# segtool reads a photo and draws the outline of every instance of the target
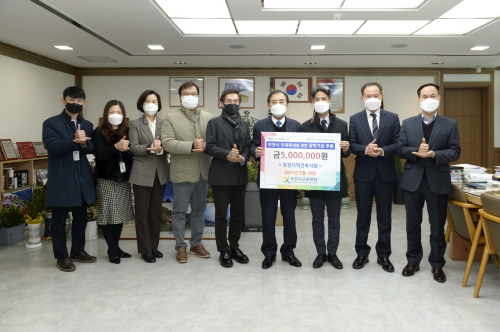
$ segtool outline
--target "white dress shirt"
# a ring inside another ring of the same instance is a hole
[[[286,116],[284,116],[281,120],[277,120],[274,116],[271,116],[273,122],[276,127],[278,127],[277,122],[278,121],[280,121],[281,125],[281,127],[285,124]]]
[[[148,124],[154,139],[156,139],[156,115],[153,122],[151,122],[148,118]],[[162,155],[163,153],[163,148],[160,152],[156,151],[152,151],[152,153],[156,153],[158,155]],[[151,148],[154,148],[154,142],[151,146]]]
[[[328,116],[325,118],[323,119],[318,113],[320,124],[321,126],[322,120],[326,120],[326,128],[328,128],[330,123],[330,117],[328,112]]]
[[[380,107],[377,111],[373,112],[370,111],[366,109],[367,117],[368,122],[370,130],[372,133],[373,135],[373,125],[372,127],[373,122],[373,118],[371,115],[371,114],[375,114],[376,116],[377,126],[379,129],[377,130],[380,130]],[[381,156],[384,156],[384,151],[382,148],[382,152]],[[369,154],[367,152],[367,149],[365,149],[365,154]]]

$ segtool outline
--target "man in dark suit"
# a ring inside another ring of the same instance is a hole
[[[297,237],[295,217],[295,209],[297,205],[298,190],[272,189],[264,189],[260,188],[260,200],[262,212],[263,241],[261,250],[265,257],[261,268],[266,269],[270,268],[275,260],[278,246],[275,234],[275,224],[277,212],[278,198],[279,196],[281,213],[283,217],[283,222],[284,242],[280,249],[282,260],[287,262],[291,265],[297,267],[302,267],[301,263],[295,256],[293,250],[296,246],[297,241]],[[285,116],[286,111],[289,105],[289,99],[287,94],[279,90],[275,90],[267,97],[268,108],[271,112],[272,116],[259,121],[254,125],[253,136],[250,153],[258,161],[264,152],[261,146],[261,132],[300,132],[300,123]],[[257,183],[260,187],[260,171],[258,175]]]
[[[428,260],[432,267],[431,271],[436,282],[446,282],[446,277],[442,269],[445,264],[444,254],[446,249],[445,232],[444,226],[446,222],[448,195],[453,192],[451,181],[449,163],[459,159],[461,152],[459,133],[457,122],[441,115],[437,114],[440,98],[438,85],[432,84],[426,84],[417,89],[418,100],[423,111],[422,113],[403,121],[400,136],[398,140],[398,154],[406,160],[401,186],[404,191],[408,246],[406,255],[408,263],[402,272],[403,276],[411,276],[420,269],[419,264],[423,256],[421,238],[422,209],[426,202],[429,216],[431,250]]]
[[[242,120],[238,110],[242,99],[237,89],[227,89],[222,92],[220,99],[223,108],[221,116],[213,118],[207,123],[206,140],[206,152],[213,157],[209,171],[208,182],[212,187],[215,209],[215,230],[217,249],[220,253],[220,264],[224,267],[232,267],[234,258],[238,263],[248,263],[249,259],[239,248],[239,241],[242,229],[244,216],[244,206],[246,187],[248,180],[248,170],[246,164],[250,156],[250,133],[248,123]],[[229,232],[227,235],[227,222],[226,218],[229,203],[231,204]]]
[[[377,262],[386,272],[394,272],[394,268],[389,259],[391,252],[391,228],[392,196],[397,176],[394,156],[397,150],[397,140],[400,129],[400,122],[397,114],[381,109],[382,93],[381,84],[372,82],[364,84],[361,90],[361,100],[365,106],[364,110],[350,117],[350,127],[349,125],[351,150],[357,157],[353,176],[356,190],[357,221],[356,226],[357,230],[355,248],[358,256],[353,263],[353,269],[361,269],[369,260],[369,255],[371,248],[367,243],[370,227],[373,202],[373,195],[376,200],[378,235],[378,240],[376,246]]]

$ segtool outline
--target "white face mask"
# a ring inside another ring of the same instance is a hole
[[[281,104],[276,104],[271,107],[271,112],[274,116],[279,118],[280,117],[284,115],[287,110],[286,106]]]
[[[123,116],[119,114],[112,114],[108,116],[108,120],[111,125],[119,125],[121,124],[123,120]]]
[[[328,102],[324,101],[319,101],[314,104],[314,108],[315,112],[319,114],[323,114],[327,112],[329,110],[330,106]]]
[[[143,106],[143,111],[144,109],[145,113],[151,116],[155,115],[157,113],[158,109],[158,105],[151,103],[150,103]]]
[[[183,96],[181,97],[182,101],[182,106],[189,110],[195,109],[198,105],[199,97],[191,96]]]
[[[367,109],[371,111],[375,111],[381,108],[381,100],[376,98],[370,98],[365,101],[364,104],[366,108]]]
[[[439,100],[430,98],[423,100],[420,104],[421,109],[425,112],[428,113],[433,113],[439,106]]]

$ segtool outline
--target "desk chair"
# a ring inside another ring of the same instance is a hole
[[[476,226],[472,218],[470,209],[479,209],[481,206],[469,203],[462,189],[453,183],[453,193],[449,196],[448,200],[447,219],[448,223],[445,235],[446,244],[447,242],[448,244],[451,231],[456,231],[459,235],[472,241],[474,237],[476,229]]]

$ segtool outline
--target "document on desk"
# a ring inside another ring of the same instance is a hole
[[[341,134],[325,133],[262,132],[261,137],[261,145],[264,149],[264,153],[261,158],[260,171],[260,188],[272,189],[326,190],[331,191],[340,191],[341,156],[339,144],[341,140]]]

